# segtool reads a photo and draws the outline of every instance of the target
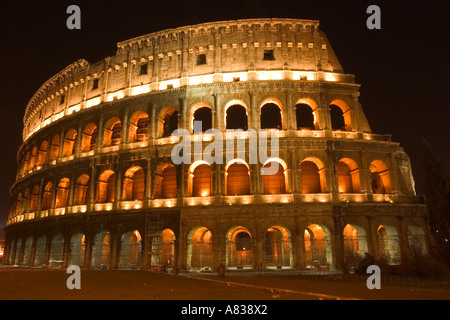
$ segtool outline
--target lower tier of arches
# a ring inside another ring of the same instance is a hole
[[[230,270],[273,269],[295,268],[300,269],[340,269],[356,267],[355,261],[367,253],[390,264],[400,264],[415,255],[427,255],[430,251],[430,237],[426,219],[426,207],[409,204],[405,204],[401,207],[389,204],[375,206],[371,205],[351,205],[342,203],[333,205],[307,205],[303,206],[281,205],[251,206],[225,206],[153,211],[109,212],[92,215],[39,219],[41,220],[6,227],[6,248],[3,264],[33,267],[66,267],[73,264],[84,268],[107,269],[170,269],[175,267],[180,270],[193,271],[215,271],[220,264]]]

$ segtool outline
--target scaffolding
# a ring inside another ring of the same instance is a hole
[[[146,212],[145,237],[145,244],[147,259],[147,264],[150,269],[159,268],[163,267],[160,262],[159,258],[161,253],[161,239],[162,221],[159,213],[150,213]]]

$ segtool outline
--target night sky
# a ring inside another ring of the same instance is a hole
[[[21,141],[23,115],[28,101],[43,83],[70,64],[81,58],[94,63],[115,54],[117,42],[164,29],[213,21],[252,18],[292,18],[320,20],[320,27],[326,34],[345,72],[356,76],[356,82],[361,84],[360,101],[374,133],[392,134],[393,141],[400,142],[410,157],[418,195],[423,193],[423,179],[421,135],[429,141],[439,161],[450,171],[450,106],[447,95],[450,90],[449,40],[450,24],[450,11],[446,9],[446,1],[387,1],[339,0],[331,1],[309,0],[284,1],[274,0],[265,2],[248,0],[232,1],[132,1],[60,1],[3,1],[0,7],[1,68],[0,87],[1,145],[0,228],[4,227],[10,206],[9,189],[14,181],[17,168],[16,157]],[[68,30],[66,26],[66,8],[74,3],[81,8],[81,30]],[[366,10],[371,3],[381,7],[381,30],[368,30],[366,26],[367,15]]]

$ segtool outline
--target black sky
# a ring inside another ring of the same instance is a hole
[[[94,63],[115,54],[116,43],[130,38],[164,29],[212,21],[251,18],[295,18],[320,20],[320,27],[326,34],[346,73],[354,74],[361,87],[360,101],[373,131],[382,134],[392,134],[394,141],[400,142],[411,159],[417,194],[423,194],[423,175],[420,136],[425,137],[430,143],[440,161],[449,172],[450,162],[449,140],[450,136],[450,107],[447,96],[450,89],[449,42],[450,14],[445,1],[434,0],[422,1],[306,0],[287,1],[275,0],[265,2],[248,0],[232,1],[133,1],[60,1],[27,1],[2,3],[0,7],[0,55],[1,59],[0,98],[1,133],[0,228],[4,226],[9,208],[9,189],[14,181],[17,168],[16,153],[21,143],[22,119],[28,101],[44,82],[73,62],[82,58]],[[81,8],[82,30],[68,30],[66,26],[66,8],[73,3]],[[367,7],[376,3],[381,9],[381,30],[370,30],[366,29]]]

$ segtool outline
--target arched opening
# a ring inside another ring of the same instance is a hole
[[[83,130],[82,141],[81,151],[84,152],[88,152],[95,149],[97,141],[98,132],[97,125],[93,123],[89,123]]]
[[[32,149],[30,156],[29,166],[29,170],[32,170],[35,166],[36,162],[37,148],[35,145]]]
[[[323,164],[319,159],[315,158],[306,158],[301,162],[300,167],[301,173],[302,193],[322,193],[326,192],[326,181],[324,168]]]
[[[188,269],[195,270],[211,270],[213,267],[213,256],[212,235],[211,231],[205,227],[199,227],[194,229],[189,233],[188,237],[187,260],[187,265]]]
[[[77,131],[74,129],[70,129],[66,134],[64,138],[63,147],[63,157],[72,156],[75,152],[76,145]]]
[[[226,109],[226,117],[225,121],[226,125],[226,129],[241,129],[245,131],[248,130],[248,119],[247,110],[244,106],[240,105],[233,105],[227,108]]]
[[[240,226],[232,228],[228,233],[227,236],[227,243],[226,266],[227,268],[248,269],[253,268],[252,248],[252,237],[249,231],[243,227]]]
[[[30,156],[30,152],[27,152],[23,161],[22,168],[22,175],[25,175],[29,170]]]
[[[115,198],[115,184],[116,176],[113,170],[106,170],[99,176],[97,184],[97,203],[107,203],[114,202]]]
[[[154,198],[177,198],[177,175],[175,166],[171,164],[164,164],[160,166],[159,170],[157,170],[155,178],[155,185]]]
[[[248,165],[244,162],[238,161],[233,161],[228,164],[225,169],[226,169],[225,175],[226,177],[226,185],[227,195],[246,195],[250,194],[250,174]]]
[[[196,163],[192,164],[189,170],[189,179],[188,184],[190,187],[189,194],[194,197],[203,197],[211,195],[212,181],[212,173],[211,166],[202,160],[201,162]]]
[[[16,199],[13,204],[12,213],[12,217],[16,217],[21,211],[22,197],[22,193],[19,193],[16,197]]]
[[[176,240],[174,232],[170,229],[166,229],[161,232],[161,242],[159,248],[159,265],[165,268],[173,268],[175,265],[175,240]]]
[[[368,249],[367,236],[365,231],[362,227],[355,225],[347,224],[343,230],[344,244],[344,258],[345,266],[349,272],[350,271],[357,267],[359,263],[360,257],[364,256],[365,253],[368,253]]]
[[[85,260],[86,244],[85,235],[81,233],[77,233],[71,237],[70,244],[70,265],[76,265],[80,267],[84,267],[85,265]]]
[[[59,208],[66,207],[68,202],[68,198],[70,187],[70,180],[67,178],[62,178],[59,182],[56,191],[56,197],[55,208]]]
[[[44,192],[42,198],[42,202],[41,209],[43,210],[47,210],[51,208],[52,200],[53,188],[53,184],[50,182],[48,182],[45,187],[44,190]]]
[[[31,266],[31,255],[32,249],[33,239],[31,236],[26,238],[25,243],[24,253],[23,257],[22,262],[24,266]]]
[[[37,238],[36,243],[35,249],[34,266],[38,266],[36,267],[42,266],[46,263],[45,260],[46,246],[46,242],[47,240],[45,235],[42,235]]]
[[[48,143],[47,141],[43,141],[40,145],[37,158],[37,166],[41,166],[44,164],[45,164],[47,153]]]
[[[360,192],[360,179],[358,166],[354,160],[348,158],[344,158],[339,161],[337,165],[337,169],[338,189],[340,193],[347,193]]]
[[[74,205],[86,205],[88,201],[89,189],[89,183],[90,179],[88,175],[84,174],[83,174],[76,180],[74,199]]]
[[[131,116],[129,126],[129,142],[140,142],[147,141],[148,137],[149,117],[147,113],[143,111],[137,111]]]
[[[212,128],[212,111],[210,107],[201,107],[195,110],[193,114],[193,121],[192,126],[193,130],[192,131],[194,134],[204,132]],[[201,131],[200,131],[196,128],[195,124],[196,120],[201,122]]]
[[[52,162],[56,160],[58,158],[59,154],[60,140],[60,136],[58,135],[54,135],[51,141],[49,156],[49,161]]]
[[[133,166],[126,171],[124,180],[123,189],[123,201],[133,201],[137,200],[139,201],[144,199],[145,187],[145,175],[144,171],[141,167],[137,166]]]
[[[62,266],[63,262],[64,240],[64,236],[60,233],[56,235],[52,239],[51,243],[50,254],[49,265],[50,267],[59,268]]]
[[[338,189],[340,193],[352,193],[353,191],[353,186],[351,176],[350,169],[346,163],[342,161],[339,161],[337,165],[337,167]]]
[[[331,239],[330,232],[324,227],[317,224],[311,224],[305,229],[304,238],[305,249],[306,257],[306,262],[308,267],[314,269],[328,269],[332,266],[331,245]]]
[[[109,265],[110,251],[110,235],[108,231],[101,231],[95,235],[93,242],[92,251],[92,260],[91,267],[97,269],[107,269]]]
[[[33,212],[37,211],[38,202],[39,198],[40,189],[39,185],[35,185],[34,187],[33,185],[32,191],[30,196],[29,205],[29,212]]]
[[[281,130],[283,128],[282,121],[282,117],[281,108],[276,104],[272,102],[268,102],[261,107],[260,114],[260,119],[261,129],[277,129]]]
[[[330,107],[330,114],[332,130],[339,131],[351,131],[351,122],[350,109],[346,102],[340,99],[336,99],[331,102]]]
[[[304,103],[298,103],[296,106],[296,119],[297,129],[300,130],[315,130],[317,122],[315,114],[312,107],[308,104]]]
[[[119,268],[134,269],[139,269],[141,263],[142,243],[142,239],[140,233],[136,230],[130,231],[123,234],[121,238],[120,258],[119,263]]]
[[[380,225],[377,230],[377,235],[379,254],[381,258],[385,259],[388,264],[395,265],[400,264],[401,260],[401,254],[400,249],[399,238],[398,233],[395,227],[386,225]]]
[[[419,258],[427,256],[427,248],[426,239],[425,235],[424,228],[420,226],[419,226],[412,225],[408,226],[408,243],[413,257],[419,257]]]
[[[274,174],[270,174],[262,175],[263,179],[264,193],[267,194],[283,194],[287,193],[286,182],[287,178],[286,165],[281,161],[273,160],[269,160],[264,164],[263,168],[277,168]]]
[[[391,193],[391,188],[390,175],[389,170],[386,164],[381,160],[375,160],[370,164],[371,180],[372,192],[376,194],[384,194]]]
[[[173,132],[177,129],[178,129],[178,114],[179,114],[176,108],[174,107],[166,107],[161,111],[159,121],[159,128],[160,136],[164,137],[168,137],[172,135]]]
[[[266,241],[266,266],[269,268],[288,268],[293,266],[292,248],[290,234],[288,230],[280,226],[273,226],[267,229],[265,237]]]
[[[112,118],[106,122],[104,130],[103,142],[103,146],[106,147],[115,146],[119,144],[121,140],[122,123],[121,122],[119,118]]]

